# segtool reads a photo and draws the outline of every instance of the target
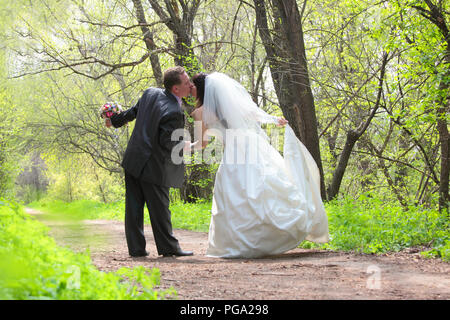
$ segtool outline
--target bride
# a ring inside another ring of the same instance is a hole
[[[219,73],[206,74],[201,72],[192,78],[195,85],[193,93],[197,101],[197,107],[191,116],[197,121],[202,121],[204,140],[202,147],[206,147],[207,135],[213,135],[223,143],[224,149],[223,156],[215,178],[207,256],[229,258],[253,258],[282,253],[296,247],[305,240],[321,243],[329,241],[327,216],[320,195],[320,177],[316,163],[306,148],[297,138],[285,119],[271,116],[256,106],[243,86],[225,74]],[[268,136],[261,127],[261,123],[273,123],[281,126],[286,124],[285,131],[283,156],[270,144]]]

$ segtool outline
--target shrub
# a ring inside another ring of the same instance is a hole
[[[331,241],[320,247],[336,250],[353,251],[367,253],[381,253],[391,251],[399,251],[408,247],[424,245],[428,246],[433,245],[433,249],[430,253],[448,260],[449,234],[448,218],[445,214],[441,214],[435,209],[427,209],[411,206],[407,211],[398,205],[383,201],[372,195],[366,194],[355,200],[349,197],[329,202],[325,204],[328,216]],[[316,246],[305,242],[302,247],[314,247]]]
[[[2,200],[0,204],[0,299],[70,299],[101,299],[160,299],[170,294],[176,294],[173,289],[161,292],[154,290],[154,286],[159,284],[159,270],[140,267],[132,269],[122,268],[115,272],[107,273],[97,270],[92,263],[88,254],[74,253],[68,249],[57,246],[54,240],[47,235],[47,228],[42,224],[24,213],[22,208],[13,202]]]

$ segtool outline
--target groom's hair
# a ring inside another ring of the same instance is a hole
[[[164,86],[168,91],[171,91],[172,87],[175,85],[181,84],[181,81],[180,76],[185,72],[184,68],[180,66],[176,66],[168,69],[164,72],[163,80]]]

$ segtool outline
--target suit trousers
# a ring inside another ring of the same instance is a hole
[[[144,234],[144,204],[146,204],[149,212],[152,229],[157,250],[159,255],[168,254],[180,251],[179,241],[174,237],[172,230],[171,215],[169,208],[169,188],[157,185],[134,177],[125,171],[126,204],[125,207],[125,231],[128,248],[130,255],[141,255],[145,253],[146,241]]]

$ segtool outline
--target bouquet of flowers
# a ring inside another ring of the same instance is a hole
[[[123,110],[121,106],[116,102],[107,102],[107,103],[100,107],[99,112],[101,118],[108,119],[112,117],[112,115],[121,113]]]

